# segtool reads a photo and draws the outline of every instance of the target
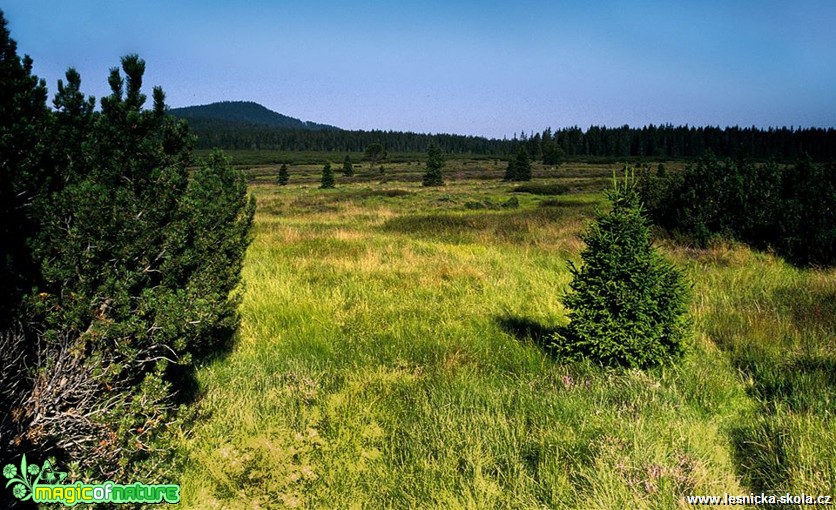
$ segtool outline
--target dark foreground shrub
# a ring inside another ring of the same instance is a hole
[[[634,367],[644,367],[665,363],[683,353],[687,333],[686,320],[688,287],[682,274],[656,252],[651,243],[649,226],[639,202],[638,195],[631,179],[625,178],[623,183],[616,182],[606,196],[612,204],[611,212],[597,214],[595,222],[581,236],[587,247],[581,252],[582,266],[571,264],[572,284],[564,303],[569,310],[570,323],[555,334],[552,346],[558,355],[570,359],[588,358],[601,364]]]
[[[654,222],[670,232],[684,237],[699,246],[706,246],[716,237],[737,239],[759,249],[770,248],[793,263],[800,265],[836,265],[836,164],[816,164],[807,156],[794,165],[783,166],[773,162],[757,164],[742,158],[720,161],[708,152],[688,166],[683,174],[659,177],[643,176],[640,188],[641,198]]]
[[[27,248],[27,272],[14,268],[16,277],[26,282],[27,294],[16,300],[0,334],[0,464],[16,460],[24,452],[44,460],[48,456],[86,480],[155,481],[163,478],[173,453],[170,440],[183,416],[174,397],[195,359],[224,351],[238,323],[236,290],[255,206],[247,196],[246,177],[217,152],[193,169],[192,138],[186,124],[166,114],[163,90],[154,88],[152,108],[144,108],[146,97],[141,91],[145,62],[133,55],[122,58],[122,71],[113,69],[109,78],[111,94],[102,98],[100,111],[80,90],[81,77],[71,69],[59,84],[52,111],[45,108],[45,95],[35,95],[48,120],[34,133],[21,123],[2,128],[2,143],[33,139],[31,161],[8,160],[10,179],[41,184],[28,187],[23,210],[27,227],[14,242]],[[0,12],[1,90],[5,91],[19,74],[30,89],[38,84],[28,74],[32,66],[19,63]],[[5,66],[16,69],[16,73],[5,73]]]

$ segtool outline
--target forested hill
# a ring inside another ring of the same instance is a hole
[[[235,129],[245,130],[254,127],[319,131],[320,130],[338,130],[339,128],[333,126],[304,121],[275,112],[257,103],[248,101],[226,101],[202,105],[171,109],[170,113],[174,116],[188,120],[194,130],[199,131],[204,131]]]

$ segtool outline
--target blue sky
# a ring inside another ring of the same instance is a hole
[[[162,85],[173,108],[224,100],[252,100],[287,115],[350,129],[376,129],[469,134],[497,137],[566,126],[661,124],[836,127],[836,3],[832,1],[562,1],[558,0],[482,1],[239,1],[4,0],[2,7],[20,52],[33,56],[36,74],[46,79],[51,92],[68,66],[80,70],[84,91],[99,98],[106,94],[108,68],[118,65],[120,56],[135,52],[147,61],[146,85]]]

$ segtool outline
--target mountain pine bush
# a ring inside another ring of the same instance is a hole
[[[256,203],[247,196],[246,177],[217,152],[200,163],[191,158],[193,139],[185,122],[167,115],[162,89],[154,88],[152,108],[146,109],[142,85],[145,63],[137,55],[127,55],[108,77],[112,93],[102,99],[100,112],[80,90],[81,77],[72,68],[59,83],[53,110],[48,110],[43,85],[30,75],[31,61],[18,59],[0,11],[0,90],[13,90],[14,110],[0,122],[3,146],[28,148],[28,158],[0,158],[9,186],[3,192],[15,191],[22,207],[13,211],[24,227],[9,233],[18,249],[3,268],[15,283],[15,292],[4,296],[0,351],[0,461],[7,462],[25,452],[56,459],[88,480],[132,481],[139,476],[149,482],[162,478],[173,453],[169,441],[183,415],[177,411],[176,392],[197,359],[225,350],[237,326],[238,283]],[[38,114],[36,131],[23,122],[4,122],[30,110]]]
[[[643,203],[647,206],[649,215],[657,225],[704,248],[716,237],[739,240],[759,249],[769,249],[799,266],[818,265],[832,266],[836,264],[836,164],[815,163],[810,157],[802,157],[793,165],[782,165],[772,161],[760,164],[743,158],[719,160],[709,150],[679,174],[662,177],[643,176],[640,192]]]

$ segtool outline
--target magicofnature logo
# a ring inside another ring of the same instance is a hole
[[[77,504],[110,503],[178,503],[180,499],[180,484],[152,485],[137,483],[123,485],[108,481],[101,484],[88,484],[81,482],[63,485],[68,473],[55,470],[48,459],[42,465],[28,464],[24,453],[19,467],[8,463],[3,469],[3,476],[8,479],[6,486],[7,490],[11,486],[12,494],[22,501],[32,500],[37,503],[58,503],[70,506]]]

